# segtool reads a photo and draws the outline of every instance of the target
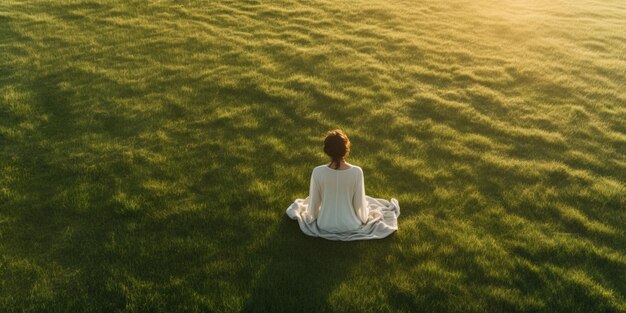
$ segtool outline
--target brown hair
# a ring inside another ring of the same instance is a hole
[[[335,129],[328,132],[324,141],[324,152],[329,156],[330,156],[332,161],[331,166],[334,162],[336,165],[335,169],[339,169],[341,159],[346,156],[347,156],[350,150],[350,142],[347,136],[339,129]]]

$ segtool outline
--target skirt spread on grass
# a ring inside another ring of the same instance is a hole
[[[397,219],[400,214],[400,208],[397,199],[393,198],[389,200],[367,196],[366,197],[369,209],[369,215],[366,223],[356,230],[349,232],[342,232],[336,233],[324,231],[323,229],[318,228],[317,219],[307,223],[301,214],[306,211],[310,197],[303,199],[297,199],[287,208],[286,213],[291,219],[297,220],[303,233],[310,236],[319,237],[331,240],[346,241],[376,239],[381,239],[387,237],[398,229]]]

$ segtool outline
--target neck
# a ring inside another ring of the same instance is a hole
[[[341,158],[343,159],[340,159],[338,164],[335,163],[335,161],[331,161],[331,166],[334,165],[338,165],[338,167],[342,167],[340,166],[345,165],[345,159]]]

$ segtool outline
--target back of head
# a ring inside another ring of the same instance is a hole
[[[332,159],[331,166],[334,162],[335,166],[335,169],[338,169],[340,165],[341,159],[348,155],[350,148],[350,142],[347,136],[339,129],[335,129],[328,132],[324,141],[324,152]]]

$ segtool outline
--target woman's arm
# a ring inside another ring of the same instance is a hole
[[[306,211],[308,217],[307,222],[309,223],[315,220],[319,213],[319,209],[321,205],[321,189],[318,183],[315,178],[315,172],[313,172],[311,176],[310,182],[309,195],[309,202],[307,208],[307,213]]]
[[[353,207],[357,216],[361,221],[364,225],[367,221],[369,213],[369,209],[368,204],[366,198],[364,183],[364,175],[361,169],[359,167],[359,174],[357,180],[355,192],[352,199]]]

